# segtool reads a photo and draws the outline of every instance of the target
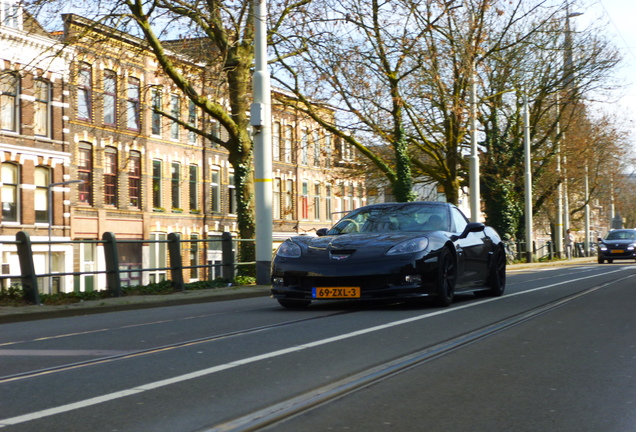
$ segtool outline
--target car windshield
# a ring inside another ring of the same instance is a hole
[[[351,233],[373,233],[396,232],[422,232],[439,230],[450,231],[448,214],[445,206],[431,205],[401,205],[397,204],[390,206],[377,206],[366,207],[353,211],[345,216],[330,229],[327,234],[332,235]]]
[[[636,240],[636,231],[630,230],[627,230],[623,231],[613,231],[609,232],[606,238],[606,240]]]

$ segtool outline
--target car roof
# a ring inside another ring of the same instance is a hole
[[[447,202],[431,201],[412,201],[410,202],[395,202],[379,203],[371,204],[361,207],[377,207],[392,206],[421,205],[428,205],[448,207],[453,205]]]

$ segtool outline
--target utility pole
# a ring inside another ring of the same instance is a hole
[[[251,108],[251,123],[254,133],[254,180],[255,184],[256,272],[256,283],[262,285],[270,284],[270,269],[272,256],[273,234],[272,195],[272,163],[271,140],[271,93],[270,78],[267,66],[267,9],[265,0],[254,0],[253,8],[255,31],[255,68],[253,76],[253,102]]]

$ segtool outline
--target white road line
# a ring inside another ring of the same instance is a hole
[[[255,356],[238,360],[167,379],[154,382],[133,388],[111,393],[81,401],[10,418],[0,420],[0,428],[19,424],[38,419],[95,405],[186,381],[244,365],[261,361],[347,339],[426,319],[432,317],[476,306],[487,303],[555,287],[560,285],[572,283],[629,269],[629,267],[622,268],[609,272],[551,284],[525,291],[509,294],[502,297],[487,299],[477,302],[441,310],[410,318],[396,321],[381,325],[320,340]]]

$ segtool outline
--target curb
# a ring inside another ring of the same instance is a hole
[[[259,285],[261,286],[245,286],[181,292],[167,295],[149,296],[131,296],[94,300],[58,306],[36,305],[12,307],[8,306],[0,306],[0,324],[20,322],[54,318],[68,317],[122,311],[194,304],[245,298],[269,296],[269,286]]]

